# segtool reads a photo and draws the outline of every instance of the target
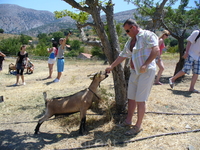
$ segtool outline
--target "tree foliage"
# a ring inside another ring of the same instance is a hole
[[[65,11],[56,11],[54,12],[55,14],[56,19],[57,18],[61,18],[65,16],[69,16],[73,19],[80,23],[84,23],[88,20],[89,14],[86,12],[81,11],[79,14],[71,12],[72,11],[63,10]]]
[[[2,51],[8,55],[16,55],[22,45],[28,44],[29,40],[31,40],[33,39],[29,36],[21,34],[19,37],[10,38],[4,39],[0,41],[0,47],[1,51]]]

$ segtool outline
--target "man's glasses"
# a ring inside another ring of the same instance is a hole
[[[125,30],[127,34],[128,33],[129,33],[131,28],[134,26],[132,26],[127,30]]]

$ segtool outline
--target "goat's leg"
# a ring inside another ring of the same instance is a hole
[[[83,135],[83,133],[85,130],[86,116],[82,118],[81,121],[79,132],[80,135]]]
[[[38,134],[39,130],[40,127],[42,123],[52,116],[53,115],[49,116],[46,116],[46,115],[41,119],[39,120],[37,125],[35,129],[35,133],[33,134]]]
[[[36,126],[34,134],[38,134],[39,130],[40,127],[43,122],[41,123],[38,122],[37,126]]]
[[[86,114],[87,108],[85,108],[83,107],[81,111],[80,109],[80,115],[81,121],[80,125],[79,134],[83,135],[83,133],[85,130],[86,116]]]

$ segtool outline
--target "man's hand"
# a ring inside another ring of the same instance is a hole
[[[186,59],[188,56],[188,54],[186,52],[182,57],[182,58]]]
[[[140,73],[145,73],[147,69],[147,65],[142,65],[140,68]]]
[[[108,67],[104,70],[108,73],[110,73],[111,70],[112,72],[113,68],[110,66]]]

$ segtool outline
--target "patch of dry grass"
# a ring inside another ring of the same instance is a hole
[[[114,99],[114,90],[112,77],[111,73],[108,78],[101,83],[100,94],[102,100],[98,103],[93,103],[92,109],[88,111],[87,120],[86,122],[88,131],[86,135],[82,136],[78,136],[79,123],[80,125],[79,112],[70,116],[44,122],[40,129],[41,133],[35,137],[33,134],[37,122],[44,112],[44,108],[43,91],[47,91],[47,97],[57,97],[69,95],[88,87],[91,82],[87,75],[101,70],[105,70],[105,66],[102,61],[96,61],[66,60],[65,65],[65,70],[59,83],[52,83],[53,79],[44,80],[48,75],[47,61],[36,60],[32,60],[35,66],[35,72],[30,75],[25,74],[26,87],[21,85],[16,87],[12,86],[16,80],[16,76],[8,74],[8,64],[16,61],[11,58],[7,58],[4,62],[3,70],[0,74],[0,95],[4,96],[5,102],[0,104],[1,130],[0,128],[1,147],[11,149],[63,149],[102,144],[108,143],[110,146],[94,148],[99,150],[108,149],[124,149],[128,150],[137,149],[145,150],[164,149],[169,149],[180,150],[189,148],[199,149],[200,145],[200,132],[163,136],[157,137],[130,143],[123,143],[124,142],[160,134],[167,133],[194,130],[200,129],[200,115],[172,115],[156,114],[152,112],[188,113],[200,113],[199,106],[199,94],[191,93],[187,91],[191,80],[191,74],[178,83],[172,91],[168,84],[168,78],[173,75],[174,69],[178,58],[174,56],[164,56],[165,70],[161,79],[164,85],[160,86],[153,86],[147,105],[147,113],[144,119],[142,132],[136,136],[127,137],[123,133],[129,129],[116,127],[116,120],[122,120],[127,116],[124,114],[120,115],[116,115],[114,111],[115,106]],[[196,84],[196,88],[200,90],[199,79]],[[53,76],[56,77],[56,66],[55,64]],[[114,144],[116,142],[122,142],[120,145]],[[136,121],[136,114],[132,119]]]

